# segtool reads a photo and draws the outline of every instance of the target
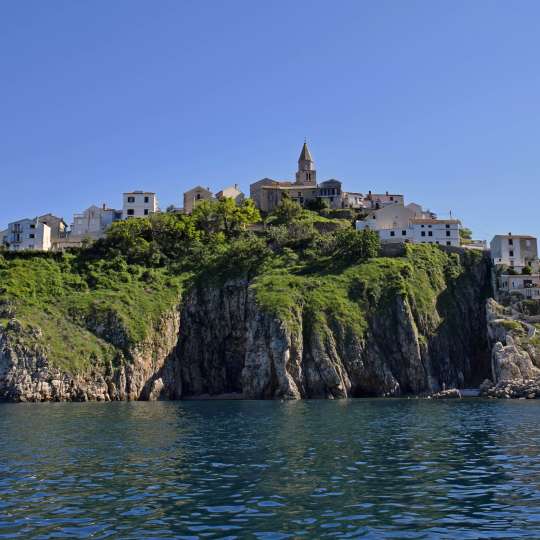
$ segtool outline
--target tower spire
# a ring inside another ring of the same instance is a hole
[[[305,185],[312,185],[316,186],[316,172],[313,159],[307,144],[307,138],[305,138],[298,161],[298,170],[296,174],[296,184]]]

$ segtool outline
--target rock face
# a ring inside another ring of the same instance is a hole
[[[23,330],[15,319],[8,326],[8,332],[0,332],[0,400],[9,401],[93,401],[156,399],[160,397],[164,384],[163,379],[169,375],[168,364],[174,356],[179,328],[179,310],[174,310],[162,317],[150,336],[131,351],[129,361],[123,361],[117,366],[98,366],[83,375],[72,375],[50,365],[47,355],[45,344],[39,344],[39,330]],[[24,343],[25,332],[33,332],[33,346]],[[38,337],[38,345],[34,343]]]
[[[491,347],[491,384],[484,383],[481,388],[482,395],[493,397],[514,398],[533,398],[540,395],[540,355],[538,349],[532,342],[537,331],[533,325],[520,319],[520,314],[512,306],[504,307],[491,298],[486,302],[486,316],[488,324],[488,335]]]
[[[397,295],[389,305],[374,306],[369,312],[368,329],[363,335],[356,334],[337,320],[328,320],[322,324],[300,306],[295,309],[292,319],[285,321],[261,311],[247,281],[233,281],[220,288],[199,287],[186,297],[181,322],[182,331],[177,352],[175,388],[168,391],[168,398],[179,398],[236,393],[246,398],[339,398],[363,396],[390,396],[436,392],[444,386],[449,388],[478,384],[489,374],[490,366],[484,303],[487,295],[488,269],[487,264],[477,264],[452,290],[446,290],[430,320],[423,319],[405,297]]]
[[[485,299],[489,294],[489,268],[485,260],[468,268],[460,278],[442,292],[429,318],[404,295],[397,294],[385,303],[370,305],[366,313],[366,329],[357,333],[341,320],[317,316],[299,304],[285,321],[261,308],[247,279],[231,280],[220,286],[199,285],[184,296],[181,307],[166,314],[143,343],[130,351],[129,358],[115,365],[97,367],[83,376],[74,376],[51,366],[44,347],[29,348],[10,337],[9,333],[0,334],[0,399],[14,401],[71,400],[178,399],[224,395],[255,399],[341,398],[367,396],[392,396],[433,393],[448,388],[477,385],[490,374],[490,361],[486,329]],[[115,329],[102,328],[97,330],[110,333]]]

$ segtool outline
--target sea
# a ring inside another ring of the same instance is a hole
[[[540,539],[540,400],[488,400],[472,398],[443,401],[412,399],[374,399],[298,401],[214,401],[0,404],[0,538],[48,539],[65,538],[178,539],[355,539]]]

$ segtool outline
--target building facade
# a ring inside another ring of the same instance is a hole
[[[134,217],[146,217],[154,213],[158,212],[158,203],[156,194],[154,192],[134,191],[124,193],[123,196],[122,219],[126,219]]]
[[[201,186],[197,186],[183,193],[183,211],[187,214],[191,214],[196,206],[201,202],[205,200],[210,200],[214,198],[213,193],[211,192],[209,187],[205,188]]]
[[[514,275],[504,274],[497,276],[498,287],[500,292],[504,292],[518,294],[526,298],[536,299],[540,300],[540,274],[536,273],[531,275]]]
[[[506,235],[497,235],[491,240],[490,245],[492,261],[495,266],[506,266],[519,271],[526,266],[538,265],[538,253],[537,240],[535,237],[527,235],[513,235],[510,233]]]
[[[405,206],[401,199],[397,202],[389,202],[381,207],[368,212],[365,219],[356,221],[356,230],[363,230],[367,229],[377,231],[381,242],[390,243],[410,242],[415,243],[424,243],[449,246],[460,246],[459,230],[460,222],[454,219],[440,220],[431,212],[423,210],[419,205],[412,203]]]
[[[14,222],[8,224],[7,234],[5,236],[5,244],[8,249],[12,251],[31,250],[44,251],[48,251],[52,248],[51,237],[51,228],[46,224],[39,221],[39,217],[34,219],[24,219]]]
[[[70,234],[71,239],[78,238],[82,239],[85,238],[97,239],[103,236],[107,228],[115,221],[122,219],[122,211],[109,208],[104,204],[100,207],[93,205],[78,214],[74,214]]]
[[[229,186],[220,191],[216,195],[216,199],[228,198],[233,199],[236,204],[240,204],[244,201],[245,197],[243,193],[239,188],[237,184],[232,185],[234,186]]]

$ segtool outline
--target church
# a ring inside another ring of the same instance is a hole
[[[361,193],[343,193],[341,181],[331,179],[317,184],[317,170],[306,141],[304,143],[298,161],[298,168],[295,181],[280,181],[268,178],[264,178],[250,185],[250,195],[257,207],[264,212],[271,212],[280,202],[285,195],[304,206],[310,201],[316,199],[323,199],[329,208],[336,209],[355,207],[355,198],[359,208],[364,197]]]

